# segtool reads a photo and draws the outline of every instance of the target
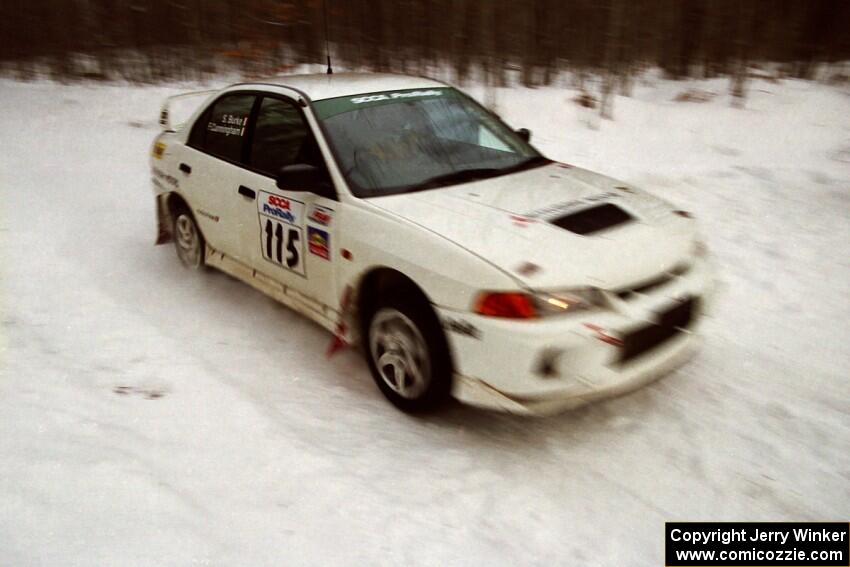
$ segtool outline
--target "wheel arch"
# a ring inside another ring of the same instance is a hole
[[[354,341],[362,344],[366,335],[365,325],[368,314],[375,307],[382,296],[391,292],[405,292],[409,294],[409,298],[431,314],[442,333],[452,364],[455,359],[450,342],[437,312],[434,308],[434,303],[424,289],[412,278],[399,270],[385,265],[371,267],[361,275],[352,287],[353,294],[351,298],[349,323],[356,334]]]
[[[447,364],[445,378],[445,396],[450,395],[454,379],[455,357],[452,346],[441,319],[426,291],[413,279],[397,269],[387,266],[374,266],[364,272],[352,288],[350,325],[357,331],[357,339],[368,363],[369,358],[368,331],[369,314],[381,303],[382,298],[393,298],[397,300],[402,296],[405,303],[410,301],[414,309],[431,320],[423,322],[425,327],[420,330],[426,335],[430,328],[434,333],[434,339],[440,343],[439,348],[443,355],[438,355]]]
[[[157,194],[156,205],[157,222],[158,228],[157,245],[167,243],[173,241],[173,225],[174,219],[178,212],[185,210],[194,217],[192,210],[184,196],[176,191],[168,192]],[[197,230],[201,230],[199,225]]]
[[[366,314],[370,312],[378,302],[381,296],[390,292],[406,291],[411,294],[411,299],[428,306],[433,313],[432,303],[426,292],[411,278],[397,269],[386,266],[374,266],[361,275],[354,288],[353,305],[356,318],[356,329],[363,335]]]

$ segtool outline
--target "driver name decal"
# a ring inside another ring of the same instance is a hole
[[[210,121],[207,126],[207,130],[214,133],[223,134],[226,136],[235,135],[240,136],[244,136],[245,130],[247,123],[248,117],[241,117],[228,114],[225,114],[221,117],[220,122]]]

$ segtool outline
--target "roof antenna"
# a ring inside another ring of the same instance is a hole
[[[328,75],[333,74],[329,49],[328,19],[327,12],[327,1],[323,0],[324,21],[325,31],[326,54],[327,62],[327,70],[326,72]]]

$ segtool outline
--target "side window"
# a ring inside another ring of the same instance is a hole
[[[258,113],[251,148],[250,165],[260,171],[275,177],[283,166],[302,163],[323,167],[323,160],[312,133],[295,104],[275,98],[264,98]]]
[[[255,99],[255,95],[231,95],[219,99],[213,106],[201,116],[193,129],[190,139],[190,144],[207,153],[236,162],[241,162],[244,143],[248,122]]]

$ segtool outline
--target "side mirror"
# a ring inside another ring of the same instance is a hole
[[[516,134],[527,143],[530,142],[531,136],[531,132],[529,129],[525,128],[521,128],[517,130],[516,129]]]
[[[319,193],[326,185],[326,179],[319,167],[303,163],[284,166],[280,171],[276,179],[276,186],[280,189],[289,191],[312,192]]]

